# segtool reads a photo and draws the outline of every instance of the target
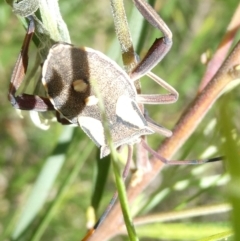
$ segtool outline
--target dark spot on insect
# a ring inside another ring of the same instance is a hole
[[[86,52],[82,49],[66,44],[57,44],[53,47],[48,59],[48,63],[46,73],[44,77],[45,79],[47,90],[49,97],[53,100],[55,108],[60,112],[67,118],[75,123],[77,119],[77,116],[81,113],[85,106],[85,99],[89,96],[91,91],[91,87],[89,83],[89,66],[87,57]]]

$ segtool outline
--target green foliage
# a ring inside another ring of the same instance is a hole
[[[25,32],[21,23],[6,3],[0,1],[0,74],[1,78],[0,89],[1,110],[0,115],[0,138],[1,142],[0,167],[0,240],[7,240],[15,236],[17,240],[79,240],[86,233],[86,210],[90,205],[95,206],[98,218],[106,207],[115,189],[112,168],[108,177],[109,160],[98,160],[99,155],[92,143],[78,127],[73,131],[54,122],[49,129],[45,131],[38,128],[32,123],[27,112],[22,112],[23,118],[12,108],[7,99],[7,93],[11,72],[21,47]],[[137,233],[142,240],[220,240],[228,236],[232,226],[235,233],[240,231],[236,228],[240,216],[238,196],[232,193],[239,193],[236,183],[239,167],[232,160],[239,163],[239,95],[239,87],[225,95],[224,100],[227,104],[214,106],[195,132],[183,146],[174,159],[191,159],[226,154],[230,164],[214,163],[196,167],[166,167],[159,176],[146,191],[140,195],[131,209],[132,213],[142,215],[187,209],[205,205],[215,205],[230,200],[234,208],[233,218],[234,224],[232,225],[229,213],[215,214],[183,220],[176,224],[162,224],[156,223],[137,228]],[[201,54],[207,51],[214,52],[226,30],[227,26],[238,3],[236,0],[218,0],[190,1],[165,0],[156,2],[157,10],[173,32],[173,46],[171,51],[153,71],[175,87],[181,93],[178,103],[165,106],[147,106],[150,116],[159,123],[170,129],[174,127],[180,115],[195,96],[205,67],[200,61]],[[62,16],[68,27],[72,43],[78,46],[87,46],[110,54],[122,66],[119,46],[115,36],[109,1],[77,0],[59,0]],[[138,42],[138,54],[142,57],[159,33],[144,22],[144,29],[139,42],[133,34],[133,43]],[[153,82],[143,77],[142,87],[143,93],[158,93],[162,91]],[[156,148],[163,138],[156,133],[148,139],[151,147]],[[24,214],[32,220],[19,239],[17,231],[24,224]],[[35,62],[36,47],[32,45],[29,62]],[[64,133],[70,131],[70,137],[62,144],[60,136]],[[133,4],[126,0],[126,10],[130,17]],[[233,176],[233,181],[229,187],[228,169]],[[139,24],[137,19],[130,27],[134,29]],[[99,170],[106,166],[104,175],[100,175]],[[57,153],[61,159],[52,159]],[[38,201],[38,207],[36,201],[31,204],[31,198]],[[128,240],[125,236],[117,240]],[[231,115],[227,112],[231,105]],[[101,188],[97,187],[101,182]]]

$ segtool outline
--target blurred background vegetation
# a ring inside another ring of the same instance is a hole
[[[64,143],[58,141],[61,135],[61,141],[63,133],[71,133],[72,129],[66,128],[57,123],[52,123],[48,130],[42,130],[34,125],[27,112],[22,112],[22,119],[7,100],[8,85],[13,67],[21,47],[25,31],[20,21],[12,12],[11,8],[2,0],[0,6],[0,74],[1,78],[0,85],[0,139],[1,143],[0,162],[0,240],[8,240],[14,234],[21,221],[20,217],[22,212],[33,214],[37,207],[30,207],[24,212],[24,208],[35,183],[52,153],[65,155],[63,159],[54,159],[52,169],[41,180],[48,182],[52,177],[54,182],[50,184],[45,203],[37,213],[22,238],[13,240],[79,240],[84,234],[86,230],[86,209],[94,202],[90,200],[101,188],[94,188],[99,166],[103,169],[108,166],[108,160],[98,160],[99,153],[87,136],[82,133],[81,129],[75,129],[72,138]],[[172,129],[181,114],[195,96],[202,76],[205,70],[205,65],[200,62],[201,55],[207,51],[213,53],[216,49],[226,30],[228,24],[239,1],[235,0],[202,0],[194,1],[160,0],[156,2],[155,7],[172,31],[174,44],[170,52],[153,71],[177,89],[180,95],[179,101],[175,104],[159,106],[147,106],[150,116],[157,122],[168,128]],[[165,167],[163,171],[138,201],[139,210],[134,210],[141,214],[152,213],[158,213],[207,205],[215,205],[227,202],[228,177],[223,163],[215,163],[196,167]],[[62,15],[68,27],[73,45],[86,46],[102,51],[112,57],[122,66],[120,48],[116,43],[116,39],[109,1],[77,0],[59,0]],[[158,230],[156,224],[147,226],[137,231],[141,240],[196,240],[212,234],[227,230],[231,227],[231,218],[228,212],[178,221],[186,228],[184,233],[173,226],[166,227],[162,233],[154,234],[153,230]],[[225,120],[221,114],[222,103],[218,101],[209,112],[198,128],[173,159],[191,159],[203,157],[223,155],[218,123]],[[226,117],[232,124],[230,131],[235,136],[235,140],[239,145],[239,102],[240,92],[238,87],[221,98],[223,103],[227,101],[230,114]],[[101,214],[107,205],[115,189],[113,179],[113,175],[110,169],[103,197],[96,198],[101,201],[97,214]],[[144,55],[154,39],[161,34],[147,24],[147,32],[141,40],[143,44],[137,48],[140,56]],[[143,93],[156,93],[156,84],[144,78],[142,82]],[[149,138],[149,145],[156,149],[163,138],[156,133]],[[133,7],[132,1],[125,1],[127,13],[129,17]],[[36,50],[32,45],[30,57],[31,61],[35,60]],[[37,201],[44,186],[44,182],[34,195]],[[58,196],[60,189],[62,194],[54,209],[50,209]],[[124,236],[113,240],[128,240]],[[202,234],[203,228],[210,232]],[[54,169],[56,162],[58,170]],[[104,175],[108,175],[105,169]]]

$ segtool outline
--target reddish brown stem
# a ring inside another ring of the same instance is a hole
[[[201,83],[199,87],[199,92],[201,92],[212,78],[215,74],[223,62],[231,46],[235,36],[240,27],[240,17],[239,19],[240,13],[240,4],[239,4],[227,28],[226,34],[224,36],[217,49],[217,50],[212,58],[208,63],[206,71],[201,81]]]

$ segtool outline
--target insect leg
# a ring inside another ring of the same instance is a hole
[[[149,146],[147,144],[143,139],[141,142],[141,143],[145,149],[147,149],[155,158],[168,165],[197,165],[206,163],[210,162],[221,161],[223,160],[223,158],[222,156],[209,159],[201,160],[168,160],[163,157],[160,155]]]
[[[156,132],[167,137],[168,137],[172,136],[172,132],[166,128],[160,125],[153,120],[146,114],[144,114],[145,119],[147,120],[148,126]]]
[[[153,26],[158,29],[162,32],[164,36],[160,38],[155,40],[155,41],[150,48],[147,53],[134,69],[130,75],[131,79],[135,80],[139,78],[144,75],[157,65],[164,57],[168,52],[170,49],[172,45],[172,34],[170,30],[163,20],[162,19],[150,5],[144,0],[132,0],[139,11],[148,22]]]
[[[178,92],[170,85],[162,79],[156,75],[151,72],[147,73],[147,75],[157,83],[169,92],[168,94],[153,94],[149,95],[145,94],[141,94],[137,95],[137,101],[138,103],[147,104],[167,104],[175,102],[178,98]],[[172,135],[172,132],[160,125],[153,121],[147,114],[148,113],[144,113],[144,116],[147,121],[149,126],[156,132],[163,135],[168,137]]]
[[[178,98],[178,92],[170,85],[158,76],[154,74],[151,72],[147,73],[147,75],[158,84],[168,91],[170,92],[167,94],[153,94],[149,95],[143,94],[137,95],[137,101],[138,103],[149,104],[167,104],[176,102]]]
[[[14,108],[18,109],[27,110],[32,110],[41,111],[54,110],[54,108],[48,98],[46,98],[38,96],[26,94],[22,94],[18,96],[15,95],[17,90],[18,90],[24,79],[27,70],[28,64],[28,53],[29,47],[35,28],[34,21],[32,15],[27,18],[29,19],[29,23],[27,32],[25,36],[23,44],[12,74],[10,82],[8,97],[9,101],[10,101]]]

